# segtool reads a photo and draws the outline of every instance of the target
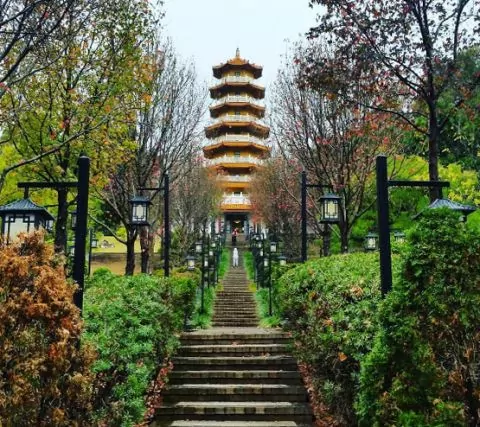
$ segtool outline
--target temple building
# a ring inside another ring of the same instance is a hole
[[[240,57],[238,48],[235,57],[226,62],[213,67],[213,75],[217,80],[210,90],[212,101],[209,109],[212,121],[205,129],[205,134],[208,141],[203,150],[207,166],[217,169],[217,177],[223,188],[223,197],[221,203],[222,218],[217,223],[217,230],[225,228],[226,233],[230,233],[236,228],[238,232],[248,234],[255,225],[252,218],[252,208],[249,196],[251,178],[256,169],[262,165],[264,159],[270,155],[270,149],[266,143],[270,128],[261,120],[265,114],[265,107],[261,101],[265,95],[265,88],[257,83],[262,74],[262,67]]]

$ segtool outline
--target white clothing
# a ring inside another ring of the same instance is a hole
[[[233,253],[233,265],[234,267],[238,267],[239,259],[238,249],[236,248],[234,248]]]

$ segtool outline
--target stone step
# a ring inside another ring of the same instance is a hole
[[[278,355],[272,356],[260,356],[242,357],[236,356],[214,357],[188,357],[180,356],[173,359],[174,366],[180,370],[186,370],[197,371],[206,369],[211,370],[270,370],[274,367],[280,370],[284,370],[289,371],[297,369],[297,365],[295,360],[292,356]]]
[[[169,384],[222,384],[229,383],[244,384],[254,382],[264,384],[283,384],[302,385],[300,374],[296,371],[260,370],[238,371],[233,370],[217,371],[213,370],[197,371],[186,371],[174,370],[170,373],[169,380]]]
[[[223,321],[213,322],[213,326],[216,327],[233,327],[231,328],[238,327],[253,327],[258,326],[259,321],[237,321],[231,320],[233,321]]]
[[[180,385],[169,385],[163,396],[164,402],[170,404],[184,400],[199,402],[217,401],[231,402],[229,401],[244,402],[264,401],[275,402],[307,402],[307,395],[303,386],[296,386],[281,384],[184,384]]]
[[[179,353],[183,356],[195,356],[210,355],[214,354],[218,356],[236,356],[240,354],[244,356],[263,354],[286,354],[288,351],[288,346],[284,344],[270,344],[266,345],[258,344],[245,344],[235,345],[229,344],[231,345],[194,345],[182,346]]]
[[[253,311],[233,310],[226,310],[216,311],[215,309],[214,313],[214,317],[218,317],[218,316],[230,318],[240,318],[238,317],[246,318],[251,317],[256,318],[256,312],[252,310]]]
[[[180,420],[176,420],[164,427],[311,427],[313,424],[299,424],[294,421],[225,421],[218,421]]]
[[[285,344],[290,343],[290,339],[285,336],[275,337],[271,337],[267,335],[253,336],[249,338],[245,338],[234,335],[230,335],[220,336],[216,335],[210,336],[203,336],[193,335],[190,337],[183,335],[180,342],[184,345],[204,345],[208,344],[213,345],[248,344],[276,344],[283,343]]]
[[[230,312],[214,312],[214,318],[216,318],[220,317],[230,319],[249,318],[256,319],[256,313],[253,311],[249,312],[241,311],[233,311],[233,310]]]
[[[224,421],[226,416],[232,421],[294,421],[304,423],[312,423],[312,414],[310,408],[304,403],[257,401],[259,402],[240,402],[236,401],[228,402],[222,401],[214,402],[181,401],[171,405],[165,405],[158,409],[155,419],[160,422],[157,426],[161,426],[161,418],[167,416],[169,420],[176,419],[201,420]]]
[[[221,316],[223,315],[215,316],[213,318],[213,322],[231,322],[235,323],[235,321],[239,320],[242,322],[249,322],[258,323],[258,320],[256,316],[252,314],[251,316],[240,315],[236,316]]]

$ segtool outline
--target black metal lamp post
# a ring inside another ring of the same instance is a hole
[[[149,226],[148,217],[148,207],[152,204],[151,200],[161,191],[164,191],[164,240],[163,244],[164,250],[164,276],[169,278],[170,268],[170,244],[171,240],[170,231],[169,204],[169,176],[167,171],[163,175],[164,187],[160,186],[155,188],[142,187],[138,189],[141,191],[155,191],[152,197],[148,198],[143,196],[134,196],[129,201],[132,207],[131,222],[132,225],[141,226]]]
[[[7,236],[7,241],[19,232],[24,231],[31,231],[45,225],[47,221],[53,221],[54,218],[44,209],[33,203],[28,197],[30,188],[51,188],[55,189],[66,188],[77,188],[77,203],[75,227],[75,240],[73,254],[73,260],[72,277],[78,286],[77,290],[74,296],[74,303],[81,311],[83,307],[83,294],[85,274],[85,264],[87,227],[89,180],[90,160],[87,156],[81,155],[78,160],[78,167],[77,182],[57,182],[53,183],[45,182],[21,182],[17,184],[19,188],[24,188],[24,199],[5,206],[0,207],[0,218],[2,218],[2,233]]]
[[[388,180],[387,169],[387,157],[383,155],[379,155],[376,159],[376,174],[377,196],[377,209],[379,233],[380,265],[381,290],[383,296],[392,289],[392,276],[391,253],[389,221],[389,212],[388,187],[426,187],[430,188],[435,187],[442,188],[450,186],[449,182],[431,181],[402,181]]]
[[[272,316],[272,263],[271,252],[269,251],[268,257],[266,256],[264,257],[263,264],[264,270],[266,275],[268,270],[268,280],[269,302],[269,316]],[[265,281],[265,276],[264,279]]]
[[[304,262],[307,260],[307,188],[331,188],[331,185],[317,184],[308,184],[307,181],[306,171],[302,171],[301,176],[301,235],[302,239],[301,252],[301,261]],[[340,206],[341,198],[338,196],[330,193],[320,197],[321,223],[330,224],[335,224],[340,222]]]

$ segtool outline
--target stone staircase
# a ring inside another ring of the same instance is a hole
[[[245,273],[241,260],[239,268],[230,268],[223,282],[224,290],[217,293],[214,322],[215,328],[182,333],[179,355],[173,359],[174,369],[169,376],[169,383],[163,397],[163,405],[157,409],[151,426],[160,427],[312,427],[312,414],[295,360],[290,353],[290,339],[280,329],[264,329],[252,326],[258,324],[252,293],[248,291]]]
[[[248,283],[246,273],[243,264],[243,253],[244,249],[239,248],[239,268],[230,267],[222,281],[223,289],[217,292],[214,309],[213,324],[214,327],[253,327],[258,325],[258,320],[256,312],[256,306],[252,292],[248,290]]]
[[[163,406],[157,410],[153,426],[160,427],[274,427],[295,427],[312,426],[312,416],[307,400],[307,396],[299,375],[295,359],[289,353],[289,339],[282,331],[256,328],[213,328],[208,330],[183,333],[179,356],[174,359],[174,369],[170,375],[169,385],[164,396]]]

